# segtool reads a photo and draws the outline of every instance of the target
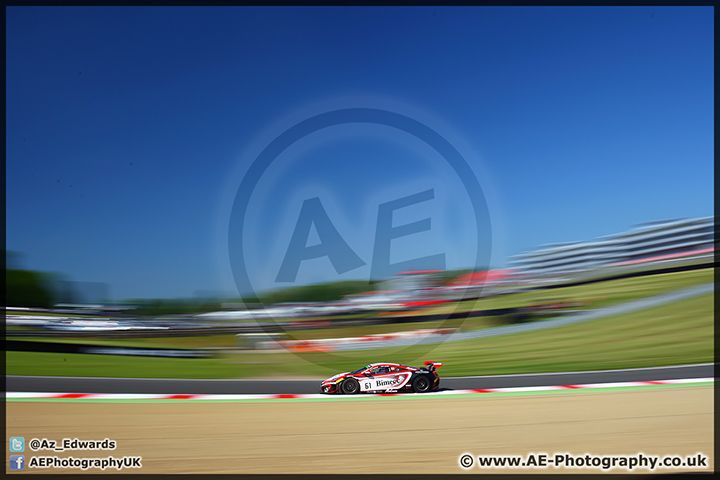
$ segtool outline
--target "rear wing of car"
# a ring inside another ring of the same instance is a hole
[[[443,366],[443,363],[440,362],[426,361],[425,360],[424,364],[427,369],[431,371],[434,371],[435,369]]]

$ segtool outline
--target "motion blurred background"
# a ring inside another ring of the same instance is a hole
[[[577,348],[596,348],[550,331],[484,338],[457,335],[583,313],[711,282],[714,249],[713,176],[713,19],[710,7],[409,7],[225,7],[15,7],[7,8],[6,328],[9,374],[97,376],[109,375],[219,378],[275,375],[316,377],[376,360],[415,362],[429,352],[449,358],[444,374],[472,374],[673,364],[710,360],[712,294],[664,305],[661,323],[638,326],[636,337],[612,330],[618,314],[581,326],[609,335],[616,346],[593,357],[574,355]],[[420,139],[383,125],[339,125],[309,134],[278,155],[251,193],[243,189],[259,153],[285,130],[315,114],[350,107],[396,111],[432,128],[458,150],[482,191],[463,191],[463,177]],[[390,212],[388,274],[374,277],[383,205],[428,190],[432,196]],[[298,231],[300,257],[291,282],[278,274]],[[231,256],[239,248],[254,288],[241,290]],[[524,335],[545,335],[540,360],[514,341]],[[77,344],[126,347],[126,355],[83,354]],[[307,232],[300,232],[307,200],[318,198]],[[247,215],[236,216],[236,201],[244,194],[250,199]],[[248,224],[239,243],[228,233],[239,220]],[[648,328],[663,331],[673,342],[647,338]],[[642,356],[628,345],[634,340],[649,343]],[[337,267],[332,253],[353,261],[344,269]],[[134,356],[141,348],[154,350],[155,358]],[[473,200],[487,207],[482,216],[471,210]],[[642,319],[659,318],[648,306]]]

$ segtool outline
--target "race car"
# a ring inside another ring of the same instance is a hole
[[[328,394],[339,394],[376,393],[413,392],[422,393],[439,390],[439,378],[436,372],[436,368],[441,367],[442,363],[430,361],[426,361],[423,368],[419,368],[393,363],[374,363],[354,371],[341,373],[329,378],[321,383],[321,392]]]

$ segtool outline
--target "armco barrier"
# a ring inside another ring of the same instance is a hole
[[[123,355],[128,356],[160,357],[183,358],[201,358],[210,357],[212,354],[206,351],[186,349],[173,349],[107,346],[81,344],[46,342],[16,341],[6,340],[5,345],[5,351],[19,351],[53,353],[81,354]]]

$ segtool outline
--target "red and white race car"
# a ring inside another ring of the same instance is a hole
[[[435,369],[444,365],[438,362],[424,361],[425,367],[419,368],[393,363],[373,363],[355,371],[338,374],[322,382],[321,391],[328,394],[342,393],[347,394],[356,394],[361,392],[370,393],[416,392],[421,393],[439,390],[439,378]]]

